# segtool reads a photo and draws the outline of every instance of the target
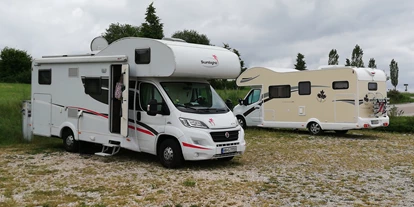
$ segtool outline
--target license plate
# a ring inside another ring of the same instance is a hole
[[[373,120],[372,119],[371,124],[378,124],[379,122],[379,120]]]
[[[237,150],[237,146],[233,146],[231,147],[225,147],[221,149],[221,153],[223,154],[227,153],[236,152]]]

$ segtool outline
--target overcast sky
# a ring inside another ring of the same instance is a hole
[[[366,67],[370,58],[375,58],[378,69],[384,69],[389,75],[389,64],[393,58],[398,62],[400,71],[398,88],[402,91],[404,83],[409,83],[409,91],[414,91],[414,0],[262,0],[258,1],[246,0],[154,0],[69,0],[65,1],[55,0],[0,0],[0,48],[9,47],[25,50],[35,58],[44,55],[57,55],[89,52],[90,42],[93,38],[102,34],[110,23],[140,25],[144,20],[146,8],[153,1],[156,13],[164,24],[164,36],[169,37],[177,30],[192,29],[208,36],[212,44],[221,46],[223,42],[239,50],[247,67],[260,66],[285,67],[293,67],[298,52],[304,54],[308,69],[315,69],[322,65],[327,65],[329,51],[337,48],[340,64],[344,64],[346,58],[350,58],[352,51],[356,44],[360,45],[364,52],[364,60]]]

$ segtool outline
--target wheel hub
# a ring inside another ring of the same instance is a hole
[[[174,155],[173,151],[171,147],[168,147],[164,149],[164,154],[163,152],[164,156],[164,159],[167,160],[172,160]]]
[[[66,144],[69,146],[72,146],[74,142],[74,138],[71,134],[70,136],[68,136],[66,140]]]

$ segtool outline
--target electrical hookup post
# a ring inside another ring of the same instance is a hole
[[[22,111],[21,109],[22,115],[22,131],[23,137],[25,141],[29,142],[32,140],[33,136],[31,120],[31,102],[30,100],[26,100],[22,102]]]

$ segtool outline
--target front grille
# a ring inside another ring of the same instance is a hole
[[[212,132],[210,133],[214,142],[223,142],[234,141],[238,139],[239,131],[224,131],[220,132]],[[228,138],[226,137],[226,133],[230,134],[229,135]]]

